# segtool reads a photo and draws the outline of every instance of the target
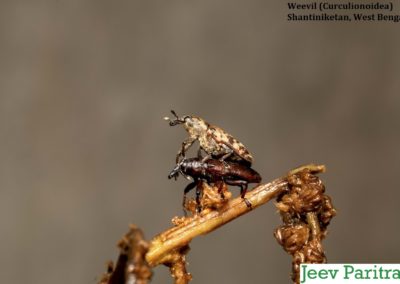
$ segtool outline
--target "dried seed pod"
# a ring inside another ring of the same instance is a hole
[[[323,194],[325,190],[324,186],[317,176],[314,176],[309,170],[305,169],[298,173],[290,175],[288,178],[288,182],[290,186],[290,192],[280,197],[280,201],[277,205],[278,209],[284,212],[288,212],[294,215],[304,214],[304,213],[313,211],[315,212],[319,210],[322,205],[323,201]]]
[[[322,206],[322,210],[319,216],[319,219],[324,228],[326,228],[329,224],[331,220],[337,213],[335,208],[333,207],[332,202],[330,197],[324,194]]]
[[[187,199],[183,205],[184,206],[184,210],[185,212],[187,211],[191,213],[193,215],[195,214],[198,206],[196,200],[192,198],[188,199]]]
[[[202,197],[200,202],[201,206],[201,208],[205,209],[207,208],[214,209],[218,209],[225,205],[229,200],[232,194],[227,190],[227,186],[225,183],[221,183],[219,187],[215,186],[211,186],[206,183],[203,183]]]
[[[326,258],[320,239],[314,239],[307,243],[302,249],[298,251],[293,255],[292,264],[292,279],[295,283],[299,283],[300,269],[300,263],[326,263]]]
[[[278,242],[283,248],[287,253],[292,254],[301,249],[305,245],[308,240],[310,235],[309,233],[310,231],[307,225],[302,223],[294,225],[286,225],[282,226],[275,230],[274,235]]]

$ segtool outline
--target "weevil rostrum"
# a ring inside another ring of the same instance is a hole
[[[182,142],[182,146],[176,157],[176,163],[178,163],[181,156],[184,157],[186,152],[193,144],[197,139],[200,145],[199,152],[199,156],[202,149],[207,155],[203,158],[203,162],[211,158],[218,158],[222,161],[229,158],[230,160],[241,161],[250,166],[253,161],[253,157],[243,144],[232,136],[219,127],[211,125],[203,119],[199,117],[187,115],[180,117],[172,109],[171,112],[175,117],[173,120],[168,117],[163,118],[168,121],[170,126],[174,126],[182,123],[189,135],[189,137]]]
[[[204,181],[208,183],[224,182],[229,185],[239,186],[241,190],[241,196],[248,207],[251,207],[251,203],[244,197],[247,191],[248,183],[257,183],[261,182],[261,175],[253,169],[240,163],[222,161],[214,159],[208,159],[207,161],[203,162],[201,158],[183,158],[170,173],[168,177],[169,179],[173,178],[177,178],[179,174],[189,179],[193,179],[193,182],[185,187],[183,199],[183,206],[185,206],[186,194],[196,186],[196,202],[198,206],[198,210],[199,212],[200,196],[199,182]]]

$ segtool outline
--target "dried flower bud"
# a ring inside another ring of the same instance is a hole
[[[204,209],[208,208],[213,209],[218,209],[225,205],[228,201],[231,196],[231,192],[227,191],[227,187],[225,183],[220,185],[222,187],[212,186],[208,185],[207,183],[203,183],[202,190],[203,194],[201,200],[201,207]]]
[[[302,223],[303,224],[290,225],[286,225],[279,227],[281,228],[276,229],[274,235],[278,242],[283,248],[286,252],[287,251],[290,255],[299,250],[305,245],[309,238],[309,229],[306,224]]]
[[[331,220],[337,213],[335,209],[332,204],[330,196],[324,195],[322,206],[322,210],[319,216],[319,219],[324,228],[328,226]]]
[[[192,199],[190,199],[186,200],[185,204],[184,205],[184,209],[188,211],[192,214],[194,215],[196,212],[197,204],[195,200],[195,199],[190,198]]]
[[[280,197],[280,201],[276,205],[279,210],[283,212],[288,212],[294,215],[305,214],[303,213],[314,211],[318,211],[322,205],[323,201],[323,194],[325,190],[324,186],[317,176],[312,175],[309,170],[305,169],[298,173],[288,176],[288,182],[290,186],[290,192]]]
[[[297,174],[292,174],[294,175],[290,175],[286,178],[288,179],[288,182],[290,185],[297,186],[295,185],[300,186],[302,183],[302,181],[299,175]]]
[[[292,279],[295,283],[299,283],[300,269],[300,263],[326,263],[326,259],[321,242],[317,239],[314,239],[306,244],[302,249],[298,251],[293,255],[292,266]]]
[[[188,218],[184,217],[180,217],[176,216],[174,217],[173,217],[171,221],[173,225],[178,226],[183,225]]]

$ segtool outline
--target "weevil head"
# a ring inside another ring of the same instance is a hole
[[[185,123],[185,120],[190,116],[187,116],[179,117],[174,110],[171,110],[171,112],[174,116],[176,118],[172,119],[168,117],[164,117],[164,121],[165,120],[169,121],[169,125],[171,126],[175,126],[176,125]]]
[[[209,126],[207,122],[202,119],[198,117],[185,115],[186,116],[179,117],[176,113],[175,111],[171,110],[171,113],[175,116],[174,120],[168,117],[163,118],[169,121],[169,126],[174,126],[179,124],[183,124],[184,127],[190,135],[192,137],[198,137],[203,134],[204,134],[208,127]]]
[[[186,116],[184,124],[184,127],[191,137],[198,137],[205,134],[206,132],[209,124],[202,119],[198,117],[190,116]]]
[[[170,173],[168,176],[168,179],[175,178],[175,181],[181,172],[182,175],[182,171],[181,168],[182,162],[183,160],[182,161],[178,163]]]
[[[186,179],[190,180],[190,178],[185,172],[188,166],[188,162],[186,158],[185,158],[178,162],[174,168],[170,173],[168,176],[169,179],[173,178],[176,180],[179,175],[180,174],[186,178]]]

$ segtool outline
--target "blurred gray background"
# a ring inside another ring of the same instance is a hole
[[[329,262],[400,262],[399,196],[400,140],[400,65],[398,23],[287,23],[287,2],[277,1],[67,1],[45,1],[1,1],[0,18],[0,272],[3,283],[95,283],[105,268],[106,261],[117,257],[116,243],[133,222],[141,227],[148,239],[171,226],[170,219],[181,212],[182,191],[188,181],[167,179],[181,142],[187,135],[182,127],[171,128],[163,119],[172,108],[180,114],[198,115],[223,128],[243,142],[255,156],[254,168],[268,181],[280,176],[295,166],[312,162],[326,164],[328,171],[322,177],[338,211],[325,244]],[[290,259],[271,235],[281,220],[270,203],[210,234],[193,240],[188,260],[194,283],[289,283]],[[166,267],[157,267],[153,283],[172,283]]]

